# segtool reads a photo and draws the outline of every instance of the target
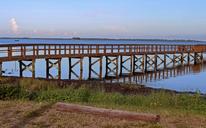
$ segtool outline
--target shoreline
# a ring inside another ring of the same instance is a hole
[[[147,87],[147,85],[139,84],[135,84],[117,83],[108,83],[104,81],[96,80],[66,80],[50,79],[38,78],[34,79],[27,77],[22,78],[16,77],[10,76],[12,77],[2,76],[0,78],[0,84],[18,83],[22,80],[39,81],[51,83],[58,85],[58,87],[62,88],[69,87],[73,87],[78,88],[82,85],[88,86],[91,87],[101,87],[105,88],[105,91],[111,93],[115,92],[123,94],[132,95],[148,95],[152,93],[153,92],[160,92],[162,91],[167,93],[176,94],[188,94],[193,95],[197,94],[197,92],[188,91],[179,91],[161,88],[157,88]],[[206,94],[198,92],[198,94],[204,97],[206,97]],[[8,83],[6,82],[4,82],[5,80],[8,81],[13,81]],[[1,78],[3,78],[3,83],[1,79]]]

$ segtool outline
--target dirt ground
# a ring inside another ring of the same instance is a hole
[[[104,117],[94,115],[75,113],[61,112],[57,111],[54,105],[46,103],[40,103],[24,101],[0,101],[0,127],[5,128],[44,128],[48,127],[55,128],[64,128],[62,127],[71,128],[206,128],[206,117],[201,116],[197,115],[183,114],[172,115],[166,111],[160,114],[161,118],[161,122],[156,124],[152,123],[143,122],[135,121],[131,121],[116,119],[112,119]]]

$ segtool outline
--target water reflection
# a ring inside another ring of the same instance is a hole
[[[131,76],[123,76],[118,79],[108,79],[104,81],[109,82],[115,83],[115,82],[131,84],[142,84],[146,85],[150,87],[157,88],[161,88],[174,90],[179,91],[190,91],[192,92],[199,91],[202,93],[206,93],[206,78],[205,80],[206,72],[206,61],[203,62],[203,63],[195,65],[189,65],[179,66],[175,68],[172,68],[161,70],[154,72],[141,73]]]

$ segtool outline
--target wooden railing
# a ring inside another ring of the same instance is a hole
[[[72,57],[78,57],[97,56],[118,55],[149,54],[153,54],[157,53],[159,54],[168,53],[172,53],[193,52],[205,52],[206,50],[206,45],[178,45],[158,44],[10,44],[6,45],[0,45],[0,61],[6,61],[19,60],[28,59],[47,58],[51,58]]]

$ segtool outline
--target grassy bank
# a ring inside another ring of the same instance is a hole
[[[170,93],[163,91],[157,92],[153,92],[149,94],[145,95],[124,94],[117,92],[108,93],[101,87],[97,86],[93,87],[89,85],[82,85],[77,87],[72,85],[70,86],[61,88],[54,84],[45,81],[35,80],[20,80],[20,82],[15,84],[2,84],[0,87],[0,99],[3,100],[15,99],[26,100],[30,100],[40,102],[57,102],[59,101],[85,104],[89,104],[98,106],[113,107],[120,107],[128,109],[133,109],[137,108],[141,110],[157,110],[161,109],[180,110],[186,112],[192,112],[201,114],[206,115],[206,98],[202,96],[198,93],[192,95],[190,94],[182,94]]]
[[[96,86],[88,85],[83,85],[79,86],[73,85],[62,87],[60,87],[54,83],[45,81],[37,80],[24,79],[17,82],[6,82],[3,80],[1,81],[0,92],[0,100],[7,101],[12,101],[33,102],[36,104],[40,103],[44,103],[48,104],[57,102],[61,101],[63,102],[83,104],[107,108],[111,108],[127,110],[131,111],[144,112],[155,113],[161,115],[162,119],[167,118],[171,118],[179,119],[191,117],[191,119],[195,118],[200,120],[197,121],[201,121],[200,126],[201,123],[206,124],[206,98],[198,93],[194,94],[179,94],[170,92],[162,91],[152,91],[148,94],[126,94],[119,92],[107,92],[102,86],[94,85]],[[134,88],[127,85],[126,84],[125,88]],[[121,87],[124,88],[124,86]]]

